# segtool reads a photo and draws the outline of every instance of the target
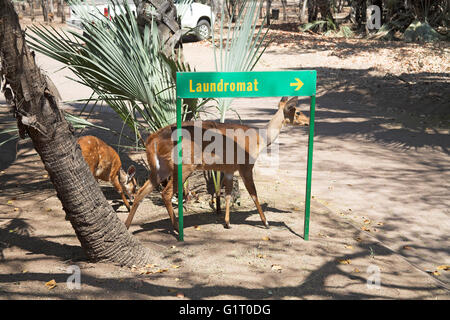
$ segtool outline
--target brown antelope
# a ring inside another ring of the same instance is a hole
[[[293,121],[291,122],[293,125],[308,126],[309,124],[309,117],[302,113],[299,108],[296,108],[296,109]],[[285,121],[288,123],[291,121],[288,119]]]
[[[99,138],[92,136],[84,136],[78,139],[78,143],[81,148],[83,156],[96,180],[100,179],[111,183],[121,196],[124,203],[129,212],[130,209],[130,205],[124,193],[125,192],[127,194],[131,201],[133,201],[135,196],[137,183],[134,177],[136,171],[135,167],[131,164],[126,173],[122,168],[121,160],[114,149]]]
[[[190,134],[187,138],[183,132],[183,143],[182,141],[183,156],[182,161],[183,183],[193,171],[202,170],[209,170],[220,171],[224,173],[225,198],[226,202],[225,227],[229,229],[230,223],[229,216],[233,173],[238,170],[246,188],[253,200],[264,225],[268,228],[268,223],[259,203],[253,178],[253,166],[261,150],[271,144],[277,137],[283,125],[287,122],[297,125],[296,119],[299,115],[296,107],[297,103],[297,97],[290,98],[283,97],[279,103],[278,110],[265,128],[267,133],[266,138],[259,134],[256,129],[240,124],[227,124],[210,121],[196,122],[183,122],[182,127],[185,132]],[[149,166],[151,170],[149,178],[137,193],[132,207],[125,224],[128,229],[140,202],[162,181],[168,177],[168,182],[162,191],[162,198],[174,228],[178,232],[178,227],[171,201],[173,194],[177,192],[177,172],[174,160],[174,151],[176,148],[176,123],[159,130],[148,137],[146,143],[146,152]],[[198,142],[194,135],[200,131],[202,137],[206,137],[205,132],[210,131],[216,132],[218,138],[224,140],[221,151],[210,152],[216,160],[211,162],[206,156],[210,139],[202,139]],[[244,153],[244,161],[238,159],[239,152]],[[194,159],[200,153],[200,159]]]

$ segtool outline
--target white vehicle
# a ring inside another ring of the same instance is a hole
[[[194,33],[199,40],[203,40],[209,38],[211,35],[211,26],[214,24],[215,16],[210,6],[194,2],[189,5],[178,4],[179,0],[175,0],[175,4],[178,14],[182,13],[181,24],[184,34]],[[117,7],[114,11],[111,3],[106,0],[94,0],[90,1],[88,0],[85,5],[87,5],[90,13],[95,14],[98,12],[102,13],[106,16],[114,16],[116,13],[121,11],[121,7]],[[67,20],[68,25],[82,30],[81,18],[76,13],[76,6],[70,6],[70,16]],[[133,12],[136,12],[136,7],[133,1],[128,1],[128,5]],[[95,7],[98,11],[94,9]]]

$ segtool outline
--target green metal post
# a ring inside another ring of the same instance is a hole
[[[177,136],[178,144],[177,142],[178,160],[178,207],[179,231],[179,241],[184,241],[183,222],[183,193],[182,158],[182,114],[181,110],[182,106],[181,98],[177,98]]]
[[[311,189],[312,166],[313,150],[314,127],[315,111],[315,105],[316,95],[311,96],[310,114],[309,135],[308,149],[307,172],[306,186],[305,207],[304,232],[304,240],[309,241],[309,229],[310,211]]]

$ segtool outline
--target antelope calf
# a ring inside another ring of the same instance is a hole
[[[260,152],[275,140],[284,124],[288,122],[299,125],[298,120],[297,97],[291,98],[283,97],[279,103],[277,111],[265,128],[265,136],[261,135],[258,130],[244,125],[203,121],[198,126],[198,122],[182,122],[183,138],[182,146],[183,150],[182,166],[184,182],[193,171],[208,170],[220,171],[224,173],[225,198],[226,202],[225,227],[229,229],[230,223],[229,214],[234,171],[238,171],[246,188],[253,200],[264,225],[268,228],[268,223],[259,203],[253,178],[253,166]],[[176,146],[176,123],[159,130],[148,137],[146,141],[146,154],[151,171],[148,179],[138,192],[125,224],[129,228],[139,204],[161,181],[168,179],[168,183],[162,191],[162,198],[167,210],[174,229],[178,232],[178,227],[171,201],[173,194],[177,192],[177,172],[175,165],[173,150]],[[224,139],[223,150],[216,150],[212,153],[209,146],[211,139],[202,139],[198,142],[195,136],[196,132],[200,132],[202,138],[214,132],[216,139]],[[238,158],[239,152],[245,155],[244,159]],[[215,157],[215,161],[209,160],[211,154]],[[194,157],[200,153],[200,160]]]
[[[287,119],[286,122],[292,122],[290,123],[294,125],[305,126],[309,126],[309,117],[302,113],[299,108],[296,108],[295,114],[293,120]]]
[[[99,180],[110,182],[121,196],[124,203],[129,212],[130,210],[130,205],[124,193],[126,193],[132,202],[136,193],[137,182],[134,176],[136,171],[135,167],[131,164],[126,173],[122,168],[121,160],[115,150],[100,139],[94,136],[84,136],[78,139],[78,143],[81,148],[83,156],[96,180],[101,179]]]

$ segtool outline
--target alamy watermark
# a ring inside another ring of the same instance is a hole
[[[367,7],[366,14],[367,19],[366,24],[368,30],[380,29],[381,27],[381,10],[379,6],[375,5],[371,5]]]
[[[71,265],[67,268],[66,273],[70,274],[66,281],[67,288],[70,290],[74,290],[75,289],[80,290],[81,288],[81,272],[80,268],[76,265]]]
[[[375,265],[371,264],[367,267],[367,271],[366,271],[368,275],[366,284],[367,288],[372,290],[374,289],[379,290],[381,287],[381,271],[379,267]]]
[[[214,165],[255,164],[258,158],[273,167],[279,165],[279,144],[274,141],[279,133],[277,129],[272,130],[243,127],[238,126],[234,127],[220,127],[204,128],[202,121],[194,121],[193,126],[181,128],[182,142],[182,152],[183,164],[206,165]],[[172,153],[175,165],[179,163],[177,145],[175,144]],[[178,142],[177,130],[173,130],[171,137],[172,142]],[[270,148],[266,145],[270,144]]]

